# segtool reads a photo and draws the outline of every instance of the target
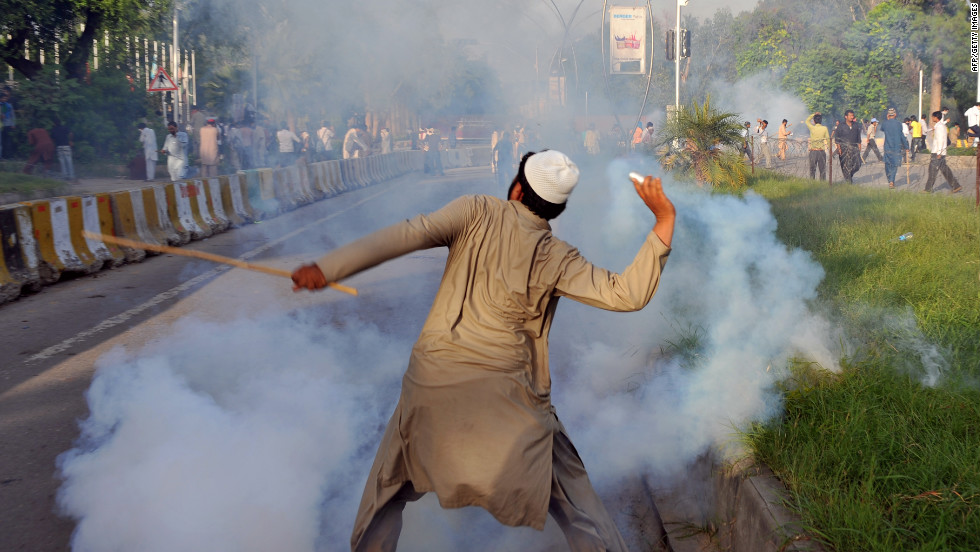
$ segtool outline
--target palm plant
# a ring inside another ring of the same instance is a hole
[[[709,184],[713,186],[727,185],[737,189],[745,186],[747,174],[746,165],[742,160],[741,147],[743,140],[741,133],[743,129],[735,113],[721,112],[711,107],[709,95],[701,105],[696,101],[673,117],[669,117],[658,137],[658,143],[664,153],[661,158],[661,163],[666,170],[688,171],[700,185]]]

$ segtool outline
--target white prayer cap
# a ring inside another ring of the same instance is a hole
[[[569,157],[562,153],[554,150],[547,150],[530,156],[525,164],[524,170],[527,181],[533,190],[544,200],[556,204],[562,204],[566,202],[568,197],[578,182],[579,176],[579,170],[577,166]]]

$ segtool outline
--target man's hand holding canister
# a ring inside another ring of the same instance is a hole
[[[661,179],[646,175],[642,182],[635,178],[632,179],[637,193],[657,219],[653,230],[666,246],[670,247],[673,233],[676,215],[674,206],[664,193]]]

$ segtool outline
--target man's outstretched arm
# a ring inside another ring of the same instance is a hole
[[[556,285],[557,294],[591,306],[614,311],[633,311],[641,309],[648,303],[658,287],[661,273],[669,253],[675,224],[675,208],[664,192],[660,179],[647,176],[641,181],[633,180],[637,193],[656,218],[655,224],[631,264],[619,275],[592,264],[580,255],[577,250],[571,249],[562,264],[561,275]]]

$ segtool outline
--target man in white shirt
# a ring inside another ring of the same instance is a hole
[[[318,143],[317,144],[317,151],[319,154],[319,160],[328,160],[332,158],[332,141],[335,135],[335,132],[332,124],[326,121],[322,121],[321,127],[317,132]]]
[[[976,102],[974,106],[964,112],[964,115],[967,120],[967,137],[973,139],[973,145],[977,145],[978,139],[980,136],[980,102]]]
[[[177,124],[173,121],[168,121],[168,133],[165,139],[161,153],[167,154],[167,167],[172,181],[176,181],[184,178],[187,161],[187,150],[189,141],[187,133],[179,130]]]
[[[744,127],[740,133],[743,139],[743,147],[741,151],[742,155],[747,155],[751,164],[754,164],[753,150],[751,146],[749,138],[750,136],[750,122],[745,120]]]
[[[280,130],[276,133],[279,149],[278,167],[285,167],[291,165],[295,158],[294,152],[295,150],[294,143],[300,143],[301,140],[288,127],[286,122],[280,123]]]
[[[380,133],[381,141],[381,154],[392,153],[392,142],[391,133],[387,127],[381,129]]]
[[[768,142],[768,120],[757,119],[758,124],[755,130],[756,135],[759,139],[761,153],[763,154],[766,162],[766,168],[772,168],[771,159],[771,154]]]
[[[156,136],[153,130],[148,127],[145,123],[139,123],[138,127],[140,134],[139,140],[143,146],[144,157],[146,164],[146,180],[151,181],[155,179],[155,169],[158,158],[158,145]]]
[[[879,161],[882,161],[883,159],[876,142],[876,133],[879,123],[876,118],[872,118],[869,125],[866,128],[866,148],[862,157],[862,161],[866,161],[870,153],[874,152]]]
[[[942,114],[939,110],[932,113],[933,127],[929,129],[930,139],[929,148],[931,155],[927,181],[923,193],[931,193],[937,175],[940,171],[951,188],[951,193],[961,192],[962,188],[952,172],[948,167],[945,159],[947,147],[948,132],[946,122],[942,120]]]

